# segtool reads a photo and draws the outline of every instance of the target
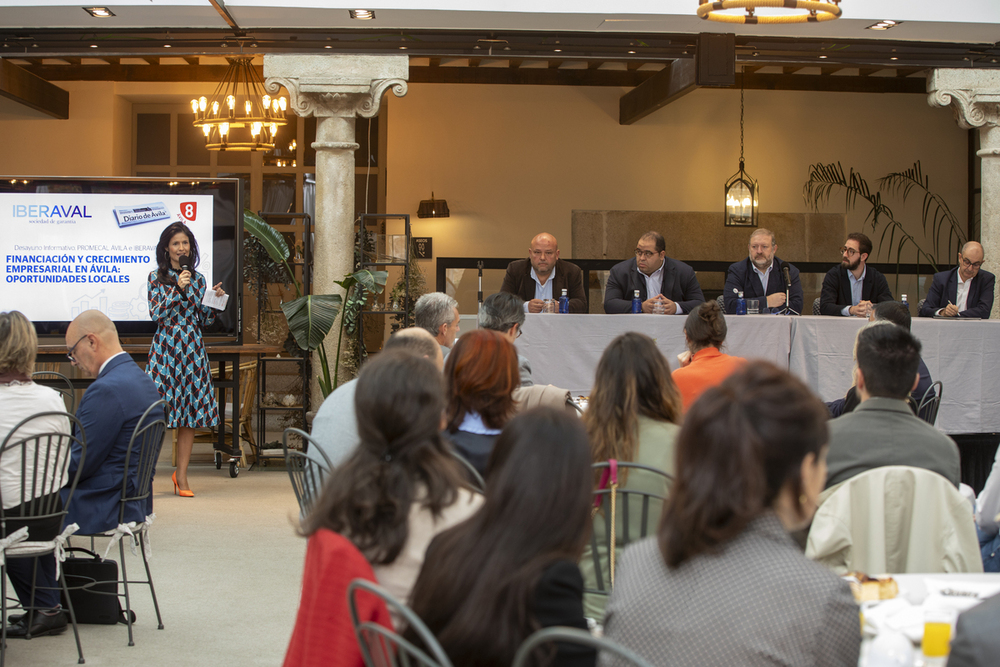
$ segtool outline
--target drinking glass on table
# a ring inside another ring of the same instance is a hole
[[[747,314],[759,314],[760,310],[760,299],[747,299]]]
[[[653,303],[651,310],[653,314],[661,314],[661,315],[666,313],[666,304],[662,301],[658,300]]]
[[[952,629],[955,615],[953,611],[945,609],[927,609],[924,615],[924,632],[922,642],[922,653],[925,658],[944,658],[949,654]]]

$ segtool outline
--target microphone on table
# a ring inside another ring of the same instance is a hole
[[[782,262],[782,271],[787,287],[790,287],[791,283],[789,271],[789,264]]]

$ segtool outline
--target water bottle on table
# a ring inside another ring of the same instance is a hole
[[[737,298],[736,315],[747,315],[747,306],[743,291],[733,290],[737,292],[738,300]]]
[[[636,314],[640,314],[642,311],[642,301],[640,297],[640,290],[634,290],[634,295],[632,301],[631,309],[631,313]]]
[[[560,299],[559,297],[558,312],[561,313],[569,313],[569,300],[568,296],[567,289],[562,289]]]

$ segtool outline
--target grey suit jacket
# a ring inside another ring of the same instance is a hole
[[[714,554],[701,554],[673,569],[668,569],[654,537],[629,545],[622,558],[603,624],[606,637],[631,649],[655,665],[675,667],[701,667],[712,665],[768,666],[781,664],[805,667],[856,666],[860,648],[859,611],[847,583],[823,567],[805,558],[773,513],[768,512],[751,522],[741,534],[724,545]],[[621,661],[605,660],[602,665],[622,665]]]
[[[959,616],[955,637],[952,642],[950,655],[947,667],[992,667],[1000,661],[1000,595],[995,595],[969,610]]]
[[[915,416],[905,401],[888,398],[874,397],[862,403],[853,411],[829,422],[829,439],[827,488],[874,468],[891,465],[903,465],[924,468],[942,475],[958,487],[960,480],[960,465],[957,445],[950,438]]]

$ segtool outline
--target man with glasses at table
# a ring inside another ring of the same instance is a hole
[[[986,319],[990,317],[994,299],[995,275],[980,268],[984,262],[984,251],[982,246],[974,241],[968,241],[958,254],[958,266],[950,270],[936,273],[923,305],[918,313],[922,317],[931,317],[935,316]]]
[[[842,261],[839,265],[829,270],[823,281],[820,300],[820,309],[822,315],[868,317],[872,304],[895,300],[885,277],[875,268],[867,266],[867,260],[872,250],[872,244],[869,238],[861,233],[851,233],[841,250]]]
[[[642,305],[642,313],[654,313],[654,305],[661,304],[664,314],[686,314],[705,299],[693,269],[689,265],[666,256],[664,237],[655,231],[649,231],[640,238],[636,248],[634,258],[616,264],[610,271],[605,290],[604,308],[606,313],[630,313],[634,292],[638,289]]]

